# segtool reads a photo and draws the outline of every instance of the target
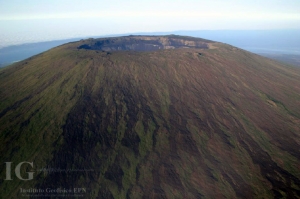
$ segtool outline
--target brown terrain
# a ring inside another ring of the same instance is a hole
[[[278,61],[284,63],[289,64],[293,66],[300,67],[300,55],[294,54],[279,54],[263,53],[258,53],[261,55]]]

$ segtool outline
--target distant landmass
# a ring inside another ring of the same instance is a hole
[[[271,54],[265,53],[261,53],[259,54],[265,57],[272,58],[270,59],[276,60],[283,63],[289,64],[295,66],[300,67],[300,55],[286,54]]]
[[[290,64],[297,66],[299,66],[300,54],[300,30],[201,30],[199,31],[175,31],[171,32],[129,33],[133,35],[166,35],[173,34],[191,36],[221,42],[235,46],[254,53],[258,54]],[[87,38],[74,38],[70,39],[43,42],[9,46],[0,49],[0,67],[3,67],[18,61],[23,60],[32,56],[48,50],[54,47],[70,42],[78,41],[78,40]],[[127,34],[118,34],[120,35],[94,36],[93,38],[120,36],[129,35]]]

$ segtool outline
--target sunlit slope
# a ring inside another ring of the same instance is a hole
[[[4,198],[18,198],[20,194],[19,188],[66,188],[83,187],[87,188],[84,198],[260,198],[296,198],[300,196],[300,70],[281,65],[276,62],[221,43],[207,42],[206,48],[186,48],[155,50],[150,52],[120,51],[105,52],[101,50],[78,48],[89,40],[64,45],[11,66],[0,71],[0,158],[4,168],[1,172],[0,187],[0,196]],[[22,181],[13,175],[14,180],[10,181],[5,180],[5,162],[12,162],[15,167],[21,161],[34,162],[34,168],[85,169],[90,171],[82,172],[61,172],[47,173],[37,170],[32,181]]]

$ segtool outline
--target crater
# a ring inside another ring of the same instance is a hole
[[[213,41],[197,38],[172,35],[171,35],[169,36],[127,36],[123,37],[111,38],[91,39],[83,41],[85,43],[77,47],[80,49],[95,50],[110,51],[153,51],[167,49],[189,48],[204,49],[209,49],[209,43],[214,43]]]

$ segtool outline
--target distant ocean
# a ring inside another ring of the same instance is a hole
[[[25,38],[19,37],[14,40],[12,39],[14,38],[1,38],[1,32],[0,35],[0,50],[4,48],[5,48],[13,46],[21,46],[36,43],[44,43],[56,41],[60,41],[69,40],[72,38],[87,38],[86,36],[84,37],[60,37],[50,37],[32,38]]]
[[[0,67],[3,67],[13,63],[16,62],[23,60],[37,54],[41,53],[50,49],[57,46],[70,42],[80,40],[80,38],[73,38],[75,39],[59,40],[49,41],[34,43],[29,43],[18,45],[13,45],[0,48]]]

